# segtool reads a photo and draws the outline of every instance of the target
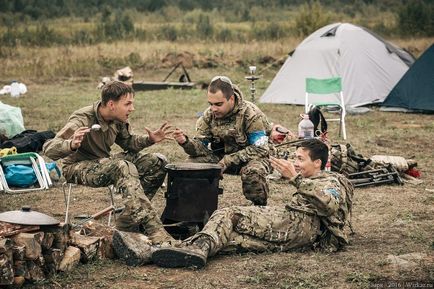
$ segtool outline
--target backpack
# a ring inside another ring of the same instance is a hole
[[[18,153],[31,152],[38,152],[42,150],[43,145],[46,140],[54,138],[55,136],[54,132],[48,131],[38,132],[34,130],[26,130],[21,133],[5,141],[0,144],[0,148],[7,148],[16,147]]]
[[[330,152],[331,154],[331,171],[337,172],[345,174],[349,174],[353,173],[360,172],[368,167],[371,162],[371,160],[363,157],[361,154],[357,154],[354,150],[351,145],[347,143],[346,145],[340,144],[332,144]]]

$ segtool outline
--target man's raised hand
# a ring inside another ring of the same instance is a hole
[[[169,136],[169,135],[173,133],[173,130],[169,130],[172,128],[166,121],[160,128],[154,131],[151,131],[149,128],[145,127],[145,129],[148,134],[148,136],[152,143],[158,143],[166,139],[174,139]]]

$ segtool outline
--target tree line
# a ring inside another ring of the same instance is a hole
[[[221,0],[217,1],[201,0],[0,0],[0,24],[4,28],[0,30],[0,44],[8,47],[19,45],[46,46],[60,44],[87,44],[124,39],[155,40],[186,40],[229,41],[272,40],[288,36],[305,36],[324,25],[339,21],[343,14],[348,20],[367,7],[381,11],[392,13],[396,19],[396,25],[388,28],[381,23],[369,28],[385,36],[434,36],[434,0],[328,0],[307,2],[300,0]],[[136,27],[131,12],[137,13],[154,14],[163,19],[171,17],[163,14],[170,7],[183,11],[194,11],[190,20],[180,20],[181,24],[166,20],[157,28]],[[80,21],[93,23],[92,28],[85,28],[67,33],[60,33],[45,23],[51,19],[73,17]],[[248,30],[239,29],[218,25],[214,21],[216,14],[227,23],[247,22],[251,23]],[[282,9],[295,11],[295,16],[291,24],[282,17]],[[251,12],[255,10],[269,13],[262,20],[261,25],[257,25],[258,15]],[[25,23],[33,23],[33,28],[29,29]],[[367,18],[366,25],[371,22]],[[353,23],[363,25],[366,23]]]

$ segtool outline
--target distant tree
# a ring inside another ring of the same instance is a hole
[[[428,4],[421,0],[415,0],[410,2],[409,2],[401,7],[398,12],[399,25],[398,28],[403,35],[421,35],[434,36],[434,5],[432,2],[428,2]]]
[[[199,37],[203,39],[208,39],[213,38],[214,28],[210,20],[209,16],[204,14],[200,14],[198,20],[198,22],[196,24],[196,31]]]
[[[322,6],[319,1],[313,1],[315,2],[310,2],[301,6],[295,20],[295,28],[299,35],[306,36],[310,34],[319,28],[327,24],[331,21],[331,15],[326,11],[325,7]]]

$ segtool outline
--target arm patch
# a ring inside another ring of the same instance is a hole
[[[262,146],[267,144],[268,142],[268,138],[264,130],[260,130],[262,131],[255,131],[247,134],[248,140],[249,145]]]

